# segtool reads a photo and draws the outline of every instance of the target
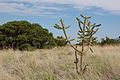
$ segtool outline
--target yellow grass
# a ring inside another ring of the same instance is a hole
[[[74,55],[74,50],[70,47],[60,47],[49,50],[48,49],[44,49],[33,51],[31,52],[30,50],[29,52],[25,51],[20,52],[22,51],[5,50],[1,50],[0,53],[0,80],[120,80],[120,46],[109,46],[103,47],[95,46],[93,47],[94,53],[95,54],[93,54],[89,52],[84,57],[84,64],[88,64],[90,66],[88,66],[86,71],[85,74],[81,75],[76,74],[74,60],[75,60]]]

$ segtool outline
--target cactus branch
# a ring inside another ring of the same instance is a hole
[[[82,52],[75,48],[71,43],[67,36],[67,34],[64,28],[62,29],[66,39],[71,47],[77,51],[77,52],[82,53]]]

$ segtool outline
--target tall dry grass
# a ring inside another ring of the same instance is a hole
[[[87,71],[86,70],[85,74],[81,75],[76,74],[74,62],[75,58],[74,57],[74,50],[70,47],[61,47],[55,48],[50,50],[46,49],[37,50],[32,52],[23,51],[5,50],[1,50],[0,53],[0,80],[120,80],[120,46],[107,46],[103,47],[95,46],[93,47],[94,53],[95,54],[93,54],[89,52],[85,55],[84,60],[84,64],[88,64]]]

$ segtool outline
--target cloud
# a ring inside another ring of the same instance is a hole
[[[85,9],[89,9],[89,7],[93,7],[100,8],[113,14],[120,14],[120,0],[1,0],[0,3],[1,1],[0,5],[0,9],[3,9],[1,10],[0,11],[1,12],[9,12],[9,10],[14,11],[12,12],[22,13],[26,13],[27,15],[27,13],[31,14],[29,13],[34,14],[55,14],[52,12],[47,12],[48,9],[49,10],[62,10],[59,5],[59,7],[57,6],[49,6],[45,5],[41,6],[42,3],[47,4],[57,4],[62,5],[66,4],[68,5],[72,5],[72,8],[81,9],[79,10]],[[28,3],[33,5],[33,6],[29,8],[25,6],[27,5],[21,3],[24,3],[22,2]],[[18,2],[22,4],[14,3],[5,3],[7,2]],[[16,8],[20,8],[22,10],[20,10]],[[46,11],[44,11],[45,9]]]
[[[48,11],[50,10],[63,10],[61,9],[56,7],[52,7],[46,6],[36,5],[28,6],[27,4],[19,3],[2,3],[4,2],[0,3],[0,12],[4,13],[8,13],[20,15],[38,15],[36,16],[41,15],[39,16],[44,15],[51,15],[56,13],[53,12]]]

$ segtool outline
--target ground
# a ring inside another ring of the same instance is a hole
[[[120,80],[120,46],[103,46],[105,47],[98,46],[94,46],[93,49],[94,53],[92,53],[89,51],[84,57],[84,65],[86,64],[90,65],[87,68],[85,73],[83,74],[78,74],[76,73],[74,61],[75,61],[74,52],[74,51],[71,47],[67,46],[65,47],[58,47],[51,49],[42,49],[34,51],[15,51],[11,49],[9,50],[1,50],[0,53],[0,80]],[[81,49],[80,46],[79,49]]]

